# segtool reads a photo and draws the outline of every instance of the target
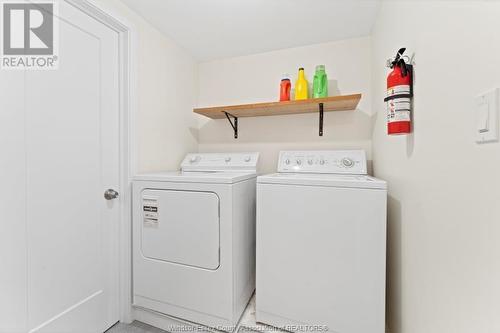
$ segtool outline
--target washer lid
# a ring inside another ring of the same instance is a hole
[[[133,180],[136,181],[145,181],[168,182],[177,182],[200,183],[207,183],[230,184],[253,178],[254,178],[258,175],[254,172],[189,172],[178,171],[174,172],[165,172],[141,174],[135,176]]]
[[[259,176],[256,181],[260,184],[274,184],[316,186],[325,186],[349,188],[383,189],[387,188],[386,182],[366,175],[350,175],[328,174],[317,174],[295,173],[276,173],[274,174]]]

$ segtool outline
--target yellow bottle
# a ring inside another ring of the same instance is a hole
[[[303,100],[308,99],[308,82],[305,77],[304,70],[304,68],[299,68],[298,78],[297,79],[295,85],[295,100]]]

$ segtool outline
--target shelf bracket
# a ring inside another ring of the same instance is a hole
[[[323,103],[319,103],[319,136],[323,136],[323,125],[324,111],[324,107]]]
[[[230,124],[233,129],[234,133],[234,138],[237,139],[238,137],[238,117],[235,116],[227,112],[223,111],[224,112],[226,117]],[[234,120],[234,123],[231,119],[231,116]]]

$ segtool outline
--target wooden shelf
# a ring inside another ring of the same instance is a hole
[[[350,111],[356,109],[362,96],[361,94],[352,94],[354,95],[335,96],[331,97],[294,101],[262,103],[202,108],[194,108],[193,112],[203,115],[212,119],[220,119],[227,118],[234,131],[234,137],[238,139],[238,117],[254,117],[265,116],[288,115],[308,113],[319,113],[319,135],[323,136],[323,122],[324,112],[341,111]]]
[[[211,107],[205,108],[195,108],[192,112],[203,115],[212,119],[222,119],[226,118],[226,112],[235,117],[250,117],[267,116],[284,115],[308,113],[318,113],[318,104],[323,103],[324,112],[339,111],[344,111],[355,110],[361,98],[362,94],[354,94],[352,95],[336,96],[330,97],[304,100],[280,102],[262,103],[239,105]]]

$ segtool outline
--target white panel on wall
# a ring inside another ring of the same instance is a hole
[[[476,142],[479,143],[498,142],[499,128],[498,123],[499,101],[499,89],[497,88],[476,97],[475,101],[476,103],[474,113],[475,111],[475,126]]]

